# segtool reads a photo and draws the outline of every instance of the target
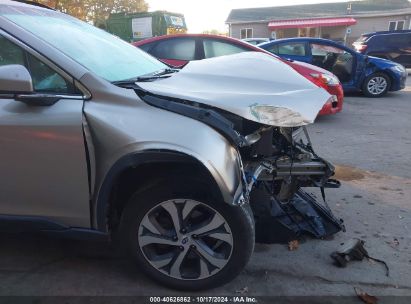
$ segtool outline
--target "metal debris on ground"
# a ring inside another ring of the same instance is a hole
[[[248,292],[249,290],[247,286],[244,287],[239,290],[236,290],[236,293],[244,294]]]
[[[398,239],[396,238],[394,238],[393,241],[389,242],[389,244],[392,248],[397,249],[397,247],[398,247],[400,243]]]
[[[389,276],[389,268],[386,262],[382,260],[376,258],[370,257],[367,251],[364,246],[365,241],[358,239],[354,238],[344,243],[342,243],[339,249],[330,255],[333,260],[335,265],[339,267],[346,267],[349,262],[355,260],[362,261],[365,257],[376,262],[381,263],[385,266],[386,270],[386,276]]]

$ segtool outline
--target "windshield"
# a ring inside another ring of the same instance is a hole
[[[151,56],[117,37],[86,23],[67,15],[50,10],[29,7],[20,5],[4,6],[0,5],[0,16],[4,17],[37,36],[82,65],[92,72],[111,82],[133,78],[167,68],[167,66]]]

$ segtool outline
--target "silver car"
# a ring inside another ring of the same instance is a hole
[[[245,53],[189,63],[182,71],[173,70],[137,48],[103,31],[69,16],[44,7],[6,0],[0,1],[0,227],[7,231],[14,229],[51,233],[66,237],[106,239],[123,248],[148,276],[161,283],[177,289],[196,290],[218,286],[236,277],[245,266],[252,255],[258,224],[267,232],[270,228],[260,219],[269,213],[261,209],[277,202],[282,207],[305,203],[315,204],[313,198],[302,191],[302,187],[332,187],[338,183],[330,179],[334,170],[332,165],[314,153],[304,126],[313,122],[318,112],[331,97],[282,62],[262,53]],[[266,196],[254,196],[257,190]]]

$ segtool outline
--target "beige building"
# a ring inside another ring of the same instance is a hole
[[[376,31],[411,29],[411,3],[407,0],[366,0],[335,3],[326,3],[305,5],[261,8],[239,9],[232,10],[226,22],[229,26],[229,36],[237,38],[270,38],[311,37],[319,37],[342,42],[349,46],[364,33]]]

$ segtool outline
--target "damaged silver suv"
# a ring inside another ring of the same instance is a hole
[[[196,290],[218,286],[234,278],[246,265],[253,251],[255,237],[267,242],[283,228],[296,234],[307,233],[320,237],[337,231],[342,227],[328,209],[318,203],[300,187],[338,187],[338,182],[331,179],[334,167],[314,153],[304,126],[312,122],[330,95],[281,62],[261,53],[245,53],[190,63],[180,71],[170,69],[156,59],[112,35],[69,16],[44,7],[5,0],[0,0],[0,227],[4,232],[13,229],[44,232],[75,238],[98,238],[114,240],[113,244],[123,247],[144,272],[156,281],[177,289]]]

